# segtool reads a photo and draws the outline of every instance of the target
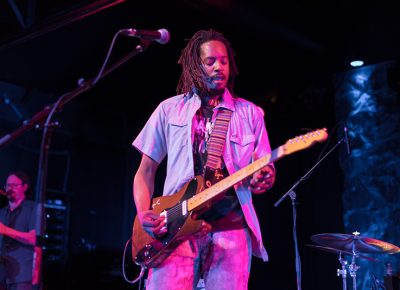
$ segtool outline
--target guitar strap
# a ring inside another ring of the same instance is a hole
[[[216,119],[207,147],[207,161],[205,167],[204,177],[206,186],[208,187],[215,183],[223,178],[223,175],[221,171],[221,157],[223,149],[225,144],[226,136],[227,129],[231,118],[232,112],[231,110],[220,108],[217,113]]]

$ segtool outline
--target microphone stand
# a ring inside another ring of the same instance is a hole
[[[294,184],[274,205],[276,208],[288,195],[291,197],[292,203],[293,225],[293,234],[295,250],[295,265],[296,269],[297,287],[298,290],[301,290],[301,263],[300,256],[298,248],[297,231],[297,227],[296,222],[297,222],[296,199],[296,194],[294,190],[302,181],[309,177],[313,170],[333,151],[342,143],[345,142],[345,138],[343,138],[338,142],[320,159],[317,162],[310,170],[297,181]]]
[[[152,41],[145,40],[141,40],[141,44],[137,45],[135,49],[113,64],[103,70],[94,78],[87,82],[81,78],[78,82],[78,87],[73,91],[63,94],[54,104],[47,106],[41,111],[35,114],[32,118],[33,119],[25,121],[22,126],[13,132],[0,138],[0,148],[12,141],[29,129],[33,127],[37,127],[44,122],[44,119],[47,118],[43,127],[43,133],[40,154],[38,170],[35,201],[39,204],[37,205],[36,228],[36,246],[42,248],[43,236],[44,236],[45,214],[44,209],[48,156],[48,151],[50,144],[50,134],[54,125],[58,126],[58,122],[51,123],[50,121],[54,112],[58,111],[66,104],[82,93],[89,90],[94,87],[98,80],[107,75],[139,53],[145,51]],[[42,259],[39,259],[38,269],[41,277],[42,269]],[[38,290],[42,289],[42,279],[39,280]]]
[[[76,97],[82,93],[91,89],[97,82],[101,78],[107,75],[124,63],[137,54],[146,50],[150,43],[150,41],[143,40],[141,44],[136,46],[135,50],[131,52],[115,63],[108,68],[104,69],[101,75],[86,82],[82,78],[78,82],[79,87],[73,91],[72,91],[61,96],[55,104],[48,105],[43,109],[37,113],[29,120],[25,120],[21,127],[20,127],[13,132],[5,135],[0,138],[0,148],[6,145],[30,129],[38,124],[42,123],[46,117],[55,106],[55,111],[60,111],[61,108],[67,103],[71,101]]]

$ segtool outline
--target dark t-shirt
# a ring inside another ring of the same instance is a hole
[[[211,207],[202,213],[199,218],[204,219],[211,224],[214,230],[220,230],[236,228],[241,228],[244,226],[242,210],[233,187],[222,193],[211,203]],[[193,152],[195,168],[195,175],[200,175],[204,176],[205,166],[207,158],[207,144],[212,131],[211,118],[212,120],[213,107],[208,105],[203,105],[196,114],[197,120],[198,128],[195,128],[194,142],[193,147]],[[228,176],[227,170],[222,161],[222,173],[224,177]]]
[[[0,234],[0,283],[15,283],[28,282],[32,280],[32,270],[34,250],[34,246],[25,244],[9,237]],[[35,229],[35,224],[37,208],[36,203],[30,200],[24,200],[17,208],[11,211],[9,205],[6,206],[0,209],[0,222],[9,227],[22,232],[28,232]]]

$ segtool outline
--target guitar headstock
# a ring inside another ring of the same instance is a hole
[[[313,131],[309,132],[306,134],[298,136],[292,139],[290,139],[283,145],[285,154],[289,154],[310,147],[314,144],[318,142],[319,143],[323,142],[327,139],[328,135],[326,127],[322,129],[320,129]]]

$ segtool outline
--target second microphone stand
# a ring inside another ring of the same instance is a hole
[[[310,170],[297,181],[294,184],[274,205],[276,207],[288,196],[290,196],[292,203],[293,225],[293,235],[295,250],[295,265],[296,269],[297,287],[298,290],[301,290],[301,261],[299,252],[298,248],[297,231],[297,221],[296,198],[296,194],[294,190],[301,182],[308,178],[316,167],[333,151],[342,143],[345,142],[345,138],[343,138],[338,142],[321,158],[317,162]]]

